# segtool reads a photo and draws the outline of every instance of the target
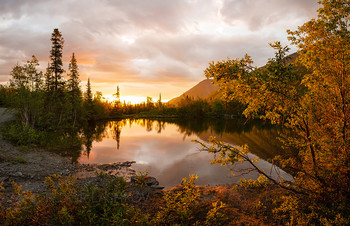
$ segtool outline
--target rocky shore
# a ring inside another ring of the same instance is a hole
[[[120,162],[108,164],[73,164],[66,158],[54,153],[43,150],[24,147],[17,147],[4,140],[0,135],[0,182],[4,188],[2,192],[4,198],[11,202],[10,197],[13,192],[13,182],[21,186],[23,191],[27,191],[38,194],[44,193],[46,191],[46,187],[44,183],[45,178],[54,174],[64,176],[72,175],[72,176],[76,177],[79,184],[84,183],[94,182],[97,176],[96,172],[103,172],[114,177],[121,177],[125,178],[131,187],[135,184],[136,172],[131,167],[134,162]],[[156,192],[162,189],[156,179],[148,176],[145,181],[147,186],[152,190],[147,192]],[[7,121],[13,118],[12,114],[3,108],[0,108],[0,127]]]

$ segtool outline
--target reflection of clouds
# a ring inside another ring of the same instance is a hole
[[[182,158],[175,161],[170,161],[162,171],[154,172],[154,176],[157,178],[160,183],[168,188],[180,183],[182,178],[186,177],[190,174],[194,174],[198,175],[198,179],[195,184],[200,184],[202,185],[209,184],[213,185],[230,183],[233,181],[230,173],[226,168],[216,165],[209,165],[209,161],[211,157],[208,153],[202,152],[198,152],[192,155],[182,156]]]
[[[183,141],[182,136],[184,135],[178,132],[178,126],[174,124],[168,123],[163,128],[161,133],[158,133],[156,129],[147,132],[146,127],[152,125],[155,129],[158,122],[148,122],[145,120],[135,120],[131,121],[127,121],[120,122],[122,133],[120,140],[120,149],[117,151],[117,143],[114,139],[106,138],[100,142],[94,142],[89,160],[85,156],[81,157],[80,162],[85,163],[107,163],[125,161],[136,161],[133,167],[136,171],[147,172],[158,179],[162,186],[169,188],[180,183],[182,178],[186,177],[190,174],[198,174],[197,184],[204,185],[208,184],[212,185],[236,182],[243,177],[238,176],[233,178],[227,167],[223,167],[219,165],[210,165],[209,162],[213,159],[213,155],[199,150],[200,145],[190,140],[199,138],[193,134]],[[251,166],[246,162],[241,163],[237,163],[232,167],[237,174]],[[271,170],[271,164],[264,160],[260,159],[257,165],[268,174]],[[255,179],[258,176],[256,172],[252,172],[243,176],[246,178],[251,178]],[[276,178],[277,176],[276,172],[272,170],[272,176]],[[256,155],[248,154],[252,158],[256,158]],[[106,131],[113,132],[107,129]]]

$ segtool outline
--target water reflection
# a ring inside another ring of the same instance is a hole
[[[108,163],[120,161],[137,161],[133,168],[138,171],[147,171],[150,175],[154,176],[160,181],[161,185],[168,188],[180,183],[181,179],[193,173],[199,176],[196,184],[208,184],[212,185],[236,182],[240,177],[233,178],[230,172],[224,167],[216,165],[210,165],[209,163],[213,156],[205,152],[200,152],[198,144],[191,141],[196,139],[206,143],[210,136],[215,136],[219,139],[233,145],[239,145],[248,144],[250,148],[250,156],[265,159],[271,159],[277,154],[281,154],[280,144],[276,138],[278,132],[276,128],[267,126],[260,122],[248,122],[237,120],[192,120],[170,119],[166,120],[130,119],[125,120],[104,122],[92,125],[83,130],[82,139],[85,147],[78,161],[82,163]],[[271,172],[276,178],[279,173],[265,160],[260,160],[258,164],[267,172]],[[238,163],[234,165],[234,171],[238,172],[249,167],[246,163]],[[256,178],[256,173],[250,173],[243,176],[246,178]],[[287,177],[286,173],[282,172],[283,176]]]

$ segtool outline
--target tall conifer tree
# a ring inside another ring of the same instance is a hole
[[[75,55],[73,52],[69,65],[69,69],[68,78],[69,76],[68,85],[68,89],[72,96],[77,97],[81,96],[81,92],[79,84],[80,84],[79,74],[77,62]]]
[[[63,37],[60,31],[56,28],[55,28],[53,32],[51,37],[52,47],[50,51],[50,70],[52,71],[53,75],[53,82],[52,80],[53,85],[53,89],[56,91],[64,86],[64,83],[62,75],[64,71],[63,67],[62,56],[62,52],[64,41]]]
[[[91,88],[90,80],[88,77],[88,80],[85,95],[84,101],[85,113],[87,117],[88,120],[91,120],[93,117],[93,98]]]
[[[68,78],[69,76],[68,84],[68,88],[69,96],[72,112],[71,116],[73,124],[73,128],[74,126],[76,121],[78,110],[79,112],[81,101],[81,92],[79,84],[80,84],[79,74],[77,62],[75,55],[73,52],[69,65],[69,69]]]
[[[92,104],[92,96],[91,85],[89,77],[88,79],[87,86],[86,97],[85,97],[87,102],[90,104]]]

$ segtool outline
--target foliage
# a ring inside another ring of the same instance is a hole
[[[7,103],[6,99],[7,101],[9,91],[8,90],[6,86],[0,84],[0,107],[6,106],[6,101]]]
[[[288,31],[290,41],[299,47],[298,57],[295,63],[286,56],[289,48],[283,46],[278,42],[269,45],[276,50],[275,57],[269,60],[266,66],[259,68],[252,67],[252,61],[248,55],[240,59],[211,63],[205,72],[207,77],[214,79],[228,100],[236,99],[243,103],[247,106],[243,113],[248,117],[265,119],[273,123],[282,125],[286,130],[282,137],[286,149],[293,149],[298,151],[298,155],[285,160],[279,158],[280,164],[292,169],[295,173],[295,181],[292,189],[286,185],[278,183],[293,192],[292,197],[299,207],[289,209],[289,221],[298,224],[303,220],[312,224],[341,222],[349,220],[350,208],[344,203],[349,203],[350,181],[349,173],[350,167],[350,136],[349,138],[350,100],[350,56],[349,52],[350,40],[349,22],[350,4],[347,0],[322,0],[317,19],[313,19],[299,27],[297,31]],[[218,152],[226,156],[222,161],[235,162],[240,155],[236,148],[225,148],[221,143]]]
[[[17,122],[11,122],[1,128],[2,132],[1,130],[2,135],[5,139],[18,145],[26,145],[41,144],[40,141],[45,140],[45,134],[29,126],[23,126]]]
[[[148,174],[147,170],[146,172],[138,172],[135,177],[135,185],[140,187],[144,187],[148,185],[147,184],[145,178],[146,178]]]
[[[71,149],[76,149],[76,146],[81,145],[83,138],[80,132],[88,123],[88,121],[95,120],[106,117],[108,108],[101,99],[102,94],[92,97],[90,80],[88,83],[86,98],[83,100],[80,84],[78,64],[74,52],[68,65],[67,82],[63,76],[65,71],[63,70],[62,53],[64,40],[61,33],[58,29],[54,29],[51,38],[52,44],[52,48],[50,52],[50,60],[45,75],[38,71],[39,63],[37,59],[33,55],[31,60],[26,62],[23,66],[18,64],[14,66],[11,73],[12,77],[8,87],[1,87],[0,94],[1,102],[16,112],[17,117],[17,121],[9,124],[2,128],[3,136],[10,141],[18,145],[33,145],[52,148],[60,147]]]
[[[205,220],[206,225],[225,225],[224,223],[227,219],[227,217],[221,210],[228,206],[224,203],[220,201],[216,201],[212,203],[212,209],[209,210],[206,217],[206,222]]]
[[[115,224],[119,225],[144,224],[148,221],[148,216],[139,210],[128,205],[125,187],[126,183],[123,179],[114,179],[109,176],[101,176],[98,185],[89,183],[86,187],[77,185],[74,177],[63,178],[57,175],[54,175],[45,179],[49,192],[45,195],[36,195],[22,191],[20,186],[15,183],[13,184],[17,202],[2,212],[0,212],[0,221],[8,225],[19,224],[23,225],[34,224],[74,225],[77,224],[92,225],[101,224],[105,225]]]
[[[63,80],[62,73],[64,72],[62,58],[62,52],[64,41],[63,37],[60,31],[56,28],[55,28],[53,32],[51,37],[52,47],[50,51],[50,65],[49,70],[53,73],[52,78],[48,85],[53,91],[58,91],[58,90],[63,88],[65,84],[65,81]]]
[[[12,204],[5,208],[0,204],[0,221],[6,225],[26,225],[30,224],[49,225],[155,225],[173,225],[177,224],[186,225],[224,225],[228,222],[229,218],[224,210],[229,206],[220,200],[211,201],[201,204],[200,200],[202,196],[199,188],[195,186],[194,181],[197,177],[193,175],[183,179],[181,188],[177,190],[164,192],[160,199],[155,204],[160,205],[156,212],[150,214],[143,211],[137,207],[131,205],[132,201],[131,193],[129,193],[128,186],[124,179],[111,176],[103,172],[98,172],[96,180],[87,184],[81,183],[72,176],[62,177],[59,175],[53,175],[45,179],[47,190],[46,194],[40,194],[38,195],[23,191],[21,186],[13,182]],[[0,184],[0,191],[4,189]]]
[[[264,176],[260,175],[257,180],[248,179],[240,179],[239,181],[239,185],[247,189],[252,189],[250,188],[259,189],[266,188],[268,185],[270,181]]]
[[[179,190],[174,192],[170,191],[164,194],[165,206],[162,206],[158,212],[155,217],[155,223],[160,224],[171,224],[169,225],[178,224],[194,224],[196,219],[194,213],[195,209],[194,207],[198,205],[198,200],[200,196],[200,190],[195,186],[194,181],[198,177],[194,175],[190,175],[189,178],[183,178],[182,183],[183,187]]]
[[[156,104],[151,104],[143,103],[132,105],[124,104],[119,107],[120,113],[118,116],[122,116],[120,114],[124,114],[124,116],[143,117],[167,117],[196,118],[200,119],[211,118],[220,118],[226,115],[238,117],[242,116],[242,105],[236,101],[226,102],[217,99],[213,100],[201,99],[200,98],[196,99],[189,97],[184,97],[176,106],[167,104],[165,103],[159,104],[159,100]],[[113,118],[113,112],[112,115]]]
[[[290,186],[290,183],[285,181],[281,178],[282,180],[275,179],[270,175],[259,168],[256,164],[258,158],[252,159],[249,154],[247,145],[240,146],[232,146],[222,141],[217,140],[215,137],[210,137],[209,140],[210,146],[196,140],[195,142],[199,143],[202,147],[202,150],[206,151],[214,154],[214,159],[209,163],[214,164],[219,164],[222,166],[228,165],[232,165],[237,162],[246,162],[253,168],[248,168],[239,172],[242,174],[248,173],[254,170],[258,172],[261,175],[256,182],[246,181],[245,180],[241,181],[242,185],[249,186],[253,186],[257,185],[259,186],[263,186],[267,179],[275,184],[276,184],[285,189],[298,193],[294,188]],[[230,167],[229,169],[235,177],[235,174]]]

